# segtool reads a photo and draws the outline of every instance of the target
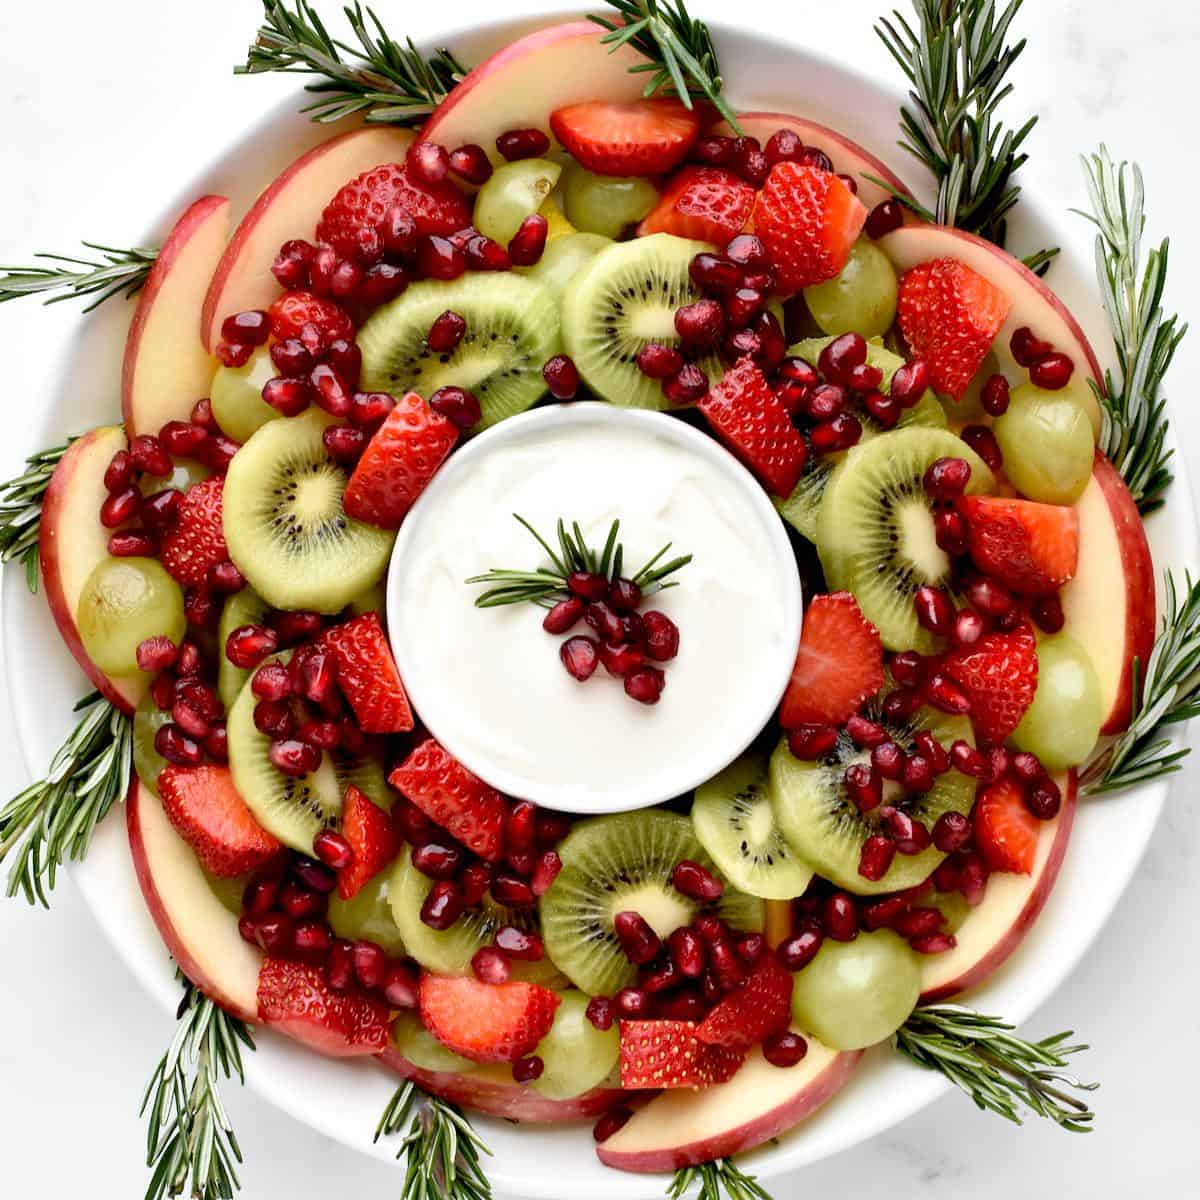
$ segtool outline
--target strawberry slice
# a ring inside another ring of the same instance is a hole
[[[1011,310],[1012,302],[1004,292],[956,259],[945,258],[912,267],[900,280],[898,302],[898,325],[913,355],[926,361],[935,390],[958,401],[978,371]]]
[[[349,784],[345,794],[342,813],[342,832],[354,851],[354,856],[350,866],[342,870],[338,876],[338,891],[342,899],[348,900],[354,897],[368,881],[393,862],[400,848],[390,815],[377,805],[357,787]]]
[[[196,483],[187,490],[180,505],[178,519],[162,539],[160,556],[164,569],[184,586],[198,587],[206,585],[208,573],[213,566],[229,560],[229,554],[223,533],[222,514],[223,477],[216,476]]]
[[[699,403],[699,407],[720,438],[759,478],[769,490],[781,497],[789,497],[799,480],[807,454],[807,447],[802,436],[793,424],[785,407],[750,357],[738,361]]]
[[[418,394],[409,393],[401,399],[371,439],[354,469],[343,497],[344,510],[350,517],[386,528],[398,528],[404,517],[455,444],[459,433],[456,426],[444,416],[432,410]]]
[[[631,1090],[667,1088],[699,1088],[725,1082],[737,1072],[744,1058],[742,1051],[702,1041],[697,1035],[698,1025],[694,1022],[671,1020],[625,1020],[620,1023],[620,1074],[622,1087]]]
[[[786,162],[774,166],[758,198],[754,216],[755,230],[775,267],[779,291],[790,293],[830,280],[840,274],[865,223],[868,210],[840,177],[821,168]]]
[[[478,1063],[510,1063],[529,1054],[550,1030],[560,999],[553,991],[530,983],[514,981],[499,985],[485,984],[471,977],[444,977],[426,973],[422,975],[419,990],[419,1009],[423,1024],[441,1043],[460,1055]]]
[[[948,653],[942,660],[943,669],[965,689],[971,701],[971,715],[977,730],[989,743],[998,744],[1011,735],[1034,699],[1038,677],[1036,641],[1032,628],[1026,624],[1011,632],[987,634],[972,646]]]
[[[378,1054],[388,1046],[390,1011],[383,1001],[354,990],[339,992],[332,991],[323,968],[267,956],[260,970],[257,993],[259,1019],[328,1056],[347,1057]]]
[[[337,665],[338,684],[349,703],[362,730],[368,733],[390,733],[410,731],[414,726],[410,705],[377,613],[368,612],[327,630],[321,636],[321,642],[332,653]]]
[[[1039,835],[1039,820],[1026,808],[1019,784],[1011,778],[1005,778],[985,788],[977,798],[972,817],[976,845],[990,868],[996,871],[1030,875],[1034,866]]]
[[[165,813],[176,830],[194,851],[205,869],[211,874],[224,878],[242,875],[264,864],[282,849],[280,842],[259,824],[236,789],[228,767],[210,765],[187,767],[169,765],[159,774],[157,785]]]
[[[791,1021],[792,976],[769,954],[755,969],[742,987],[718,1003],[708,1014],[697,1030],[697,1037],[704,1043],[721,1046],[737,1051],[745,1051],[768,1036],[786,1029]]]
[[[280,340],[299,337],[305,324],[314,324],[329,342],[340,338],[349,339],[353,337],[354,327],[350,316],[334,302],[303,291],[288,291],[275,300],[268,311],[270,330],[273,337]]]
[[[968,547],[975,565],[1021,594],[1042,595],[1054,592],[1074,577],[1078,565],[1079,543],[1079,519],[1075,508],[1017,499],[967,496],[960,500],[960,509],[968,524]]]
[[[804,617],[799,649],[791,680],[782,702],[780,720],[785,729],[811,724],[840,726],[868,699],[879,691],[884,682],[882,645],[878,630],[863,615],[853,595],[849,591],[815,596]]]
[[[685,167],[663,193],[657,206],[641,223],[638,229],[639,236],[664,233],[723,246],[744,229],[753,212],[756,194],[755,190],[732,173],[719,168]]]
[[[389,776],[390,784],[425,813],[429,818],[483,858],[493,861],[500,857],[503,846],[503,827],[507,806],[501,793],[477,777],[461,764],[433,738],[426,738]]]
[[[643,100],[627,103],[595,101],[570,105],[553,112],[550,119],[551,129],[566,150],[586,169],[600,175],[629,177],[667,174],[681,164],[698,136],[700,124],[699,112],[687,109],[677,98]]]

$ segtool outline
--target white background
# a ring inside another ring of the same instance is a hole
[[[1031,1033],[1074,1027],[1094,1048],[1081,1061],[1082,1074],[1101,1080],[1096,1133],[1081,1138],[1035,1122],[1017,1130],[954,1093],[877,1140],[773,1185],[777,1198],[843,1193],[862,1199],[902,1197],[1008,1199],[1016,1189],[1030,1197],[1120,1197],[1191,1191],[1198,1162],[1192,1080],[1200,1061],[1196,922],[1199,916],[1198,763],[1179,778],[1151,850],[1113,920],[1077,971],[1030,1024]],[[282,78],[236,79],[230,74],[259,19],[257,0],[61,0],[54,4],[0,3],[0,262],[25,262],[32,250],[70,251],[81,237],[131,245],[186,178],[292,85]],[[172,1019],[149,1000],[113,956],[67,881],[59,886],[51,914],[0,900],[0,1131],[0,1194],[64,1198],[87,1195],[135,1200],[146,1184],[138,1106],[145,1081],[172,1034]],[[1117,155],[1137,158],[1148,178],[1153,235],[1173,235],[1170,300],[1188,316],[1200,263],[1195,196],[1194,75],[1200,43],[1200,15],[1179,0],[1030,0],[1018,24],[1031,43],[1015,74],[1014,117],[1040,113],[1025,179],[1045,197],[1062,200],[1064,237],[1086,247],[1087,229],[1065,209],[1085,202],[1076,155],[1105,139]],[[398,1174],[326,1141],[245,1092],[226,1090],[246,1154],[245,1195],[306,1200],[351,1192],[365,1200],[399,1195]],[[0,478],[14,474],[30,436],[22,416],[39,406],[41,371],[63,321],[27,300],[0,308],[4,431]],[[837,4],[737,0],[738,20],[843,55],[895,79],[895,68],[869,31],[880,0],[842,0]],[[425,6],[378,0],[392,33],[426,34],[510,7],[465,0]],[[1175,422],[1194,479],[1200,474],[1194,391],[1200,372],[1200,329],[1181,352],[1171,379]],[[12,795],[27,782],[8,736],[0,760],[0,795]],[[717,18],[733,5],[693,0],[692,11]],[[6,695],[0,698],[0,729],[11,728]],[[339,4],[324,0],[320,8],[332,24]],[[96,387],[111,391],[115,411],[116,380],[97,379]]]

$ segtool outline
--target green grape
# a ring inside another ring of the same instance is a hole
[[[174,489],[184,493],[192,486],[210,477],[213,472],[195,460],[176,460],[172,474],[164,478],[143,475],[141,482],[141,490],[146,497],[167,489]]]
[[[265,384],[279,373],[271,360],[268,347],[264,345],[256,349],[246,364],[238,369],[219,365],[211,386],[210,399],[213,415],[222,431],[235,441],[243,444],[255,432],[269,421],[281,417],[281,413],[263,400],[262,391]]]
[[[585,1015],[590,998],[582,992],[571,990],[561,994],[551,1030],[533,1052],[544,1061],[545,1071],[531,1086],[551,1099],[564,1100],[580,1095],[602,1083],[616,1066],[620,1047],[619,1033],[616,1023],[607,1031],[597,1030]]]
[[[474,1071],[477,1065],[469,1060],[458,1055],[442,1044],[423,1026],[416,1012],[405,1011],[398,1014],[392,1026],[392,1039],[399,1053],[413,1065],[426,1071],[463,1073]]]
[[[599,252],[612,243],[611,239],[595,234],[577,232],[561,236],[548,244],[539,262],[533,267],[519,269],[545,286],[556,295],[561,297],[572,279]]]
[[[1005,374],[995,350],[989,350],[977,372],[968,385],[960,399],[956,401],[947,396],[939,396],[949,421],[957,423],[988,423],[990,419],[982,405],[981,399],[983,387],[990,378],[997,374]]]
[[[916,1004],[920,993],[921,973],[916,955],[898,935],[888,929],[859,935],[853,942],[837,942],[827,938],[813,961],[794,976],[792,1010],[795,1023],[838,1051],[860,1049],[883,1041],[905,1022]]]
[[[473,223],[478,231],[502,245],[507,245],[525,219],[538,211],[558,182],[563,169],[560,165],[545,159],[527,159],[504,164],[496,169],[492,176],[481,188],[476,198]]]
[[[651,212],[659,200],[659,192],[649,180],[642,178],[621,178],[596,175],[576,164],[568,168],[564,184],[564,210],[567,218],[578,230],[615,239],[628,226],[641,220]]]
[[[247,882],[247,877],[219,877],[203,871],[204,876],[210,888],[223,907],[236,917],[241,917],[243,910],[243,897]]]
[[[1034,753],[1048,770],[1057,771],[1082,764],[1092,751],[1098,739],[1104,714],[1099,682],[1092,662],[1086,650],[1069,634],[1062,633],[1038,640],[1038,681],[1034,700],[1012,736],[1012,743],[1020,749]]]
[[[157,730],[172,720],[170,710],[160,710],[148,691],[140,701],[134,714],[132,734],[132,748],[134,769],[142,784],[156,794],[158,776],[168,763],[155,749],[154,741]]]
[[[1031,383],[1022,384],[1012,392],[1009,410],[994,421],[994,432],[1003,454],[1005,473],[1020,492],[1030,500],[1067,505],[1076,503],[1091,477],[1094,457],[1093,430],[1085,409],[1074,390],[1077,385],[1074,380],[1067,388],[1057,391],[1043,390]]]
[[[867,338],[883,335],[891,326],[896,316],[898,283],[894,268],[885,253],[867,238],[861,238],[854,246],[843,270],[833,279],[805,290],[804,295],[810,313],[827,336],[856,332]]]
[[[346,901],[336,894],[329,897],[328,922],[337,936],[353,941],[362,940],[372,941],[381,946],[390,957],[401,957],[404,953],[404,946],[398,929],[393,919],[388,897],[388,885],[392,872],[384,870],[368,881],[352,899]]]
[[[186,631],[182,590],[156,559],[132,558],[106,558],[95,567],[85,582],[80,594],[77,617],[80,635],[85,651],[100,670],[114,676],[135,675],[138,670],[136,651],[141,642],[151,637],[162,635],[179,645]]]

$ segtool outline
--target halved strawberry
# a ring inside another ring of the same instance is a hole
[[[304,325],[310,323],[316,326],[328,341],[352,337],[354,332],[353,322],[348,314],[332,301],[303,291],[289,291],[276,298],[268,311],[271,334],[277,339],[298,338]]]
[[[785,407],[751,358],[745,357],[736,363],[697,405],[723,442],[754,472],[769,490],[781,497],[789,497],[799,480],[807,454],[807,447],[802,436],[793,424]]]
[[[499,985],[485,984],[471,977],[444,977],[426,973],[422,975],[419,990],[420,1015],[424,1025],[441,1043],[460,1055],[478,1063],[510,1063],[529,1054],[550,1030],[560,999],[553,991],[533,984],[515,981]]]
[[[840,725],[883,686],[883,654],[879,631],[862,613],[854,596],[848,592],[817,595],[810,604],[804,618],[799,649],[791,680],[782,702],[780,720],[784,728],[793,729],[803,725]]]
[[[743,1062],[744,1052],[699,1040],[696,1022],[672,1020],[625,1020],[620,1023],[620,1074],[622,1087],[631,1090],[667,1088],[699,1088],[725,1082],[735,1074]]]
[[[698,1038],[703,1042],[743,1051],[760,1042],[766,1037],[787,1028],[791,1020],[792,975],[782,967],[772,955],[768,954],[753,971],[743,986],[722,1000],[709,1012],[696,1031]]]
[[[503,827],[507,806],[501,793],[477,777],[461,764],[433,738],[426,738],[389,776],[390,784],[425,813],[429,818],[483,858],[494,861],[500,857],[503,847]]]
[[[192,485],[184,495],[176,522],[162,538],[160,556],[164,569],[186,587],[205,586],[210,568],[229,560],[229,554],[223,533],[222,514],[223,477],[216,476]]]
[[[409,731],[415,726],[410,706],[377,613],[368,612],[326,630],[319,639],[332,653],[337,664],[338,684],[349,703],[362,730],[368,733],[392,733]]]
[[[1013,301],[995,285],[956,259],[947,258],[917,265],[905,273],[899,282],[898,319],[902,333],[913,355],[926,361],[934,389],[958,401],[982,364],[1011,309]]]
[[[1039,821],[1028,809],[1023,800],[1019,784],[1011,778],[1006,778],[983,789],[977,798],[972,818],[976,845],[992,871],[1030,874],[1034,866],[1039,835]]]
[[[865,206],[839,176],[814,166],[786,162],[775,165],[760,192],[754,214],[755,232],[762,241],[775,268],[779,291],[795,292],[837,277],[845,266],[853,246],[862,231],[868,214]]]
[[[966,496],[960,500],[960,509],[968,524],[968,546],[975,565],[1021,594],[1042,595],[1054,592],[1074,577],[1078,565],[1079,543],[1079,518],[1075,508],[1017,499],[977,496]]]
[[[400,849],[390,814],[384,811],[354,785],[349,785],[344,796],[342,815],[342,832],[354,851],[354,857],[350,866],[338,873],[338,891],[342,899],[348,900],[354,897],[368,881],[394,861]]]
[[[411,179],[402,163],[382,164],[364,173],[341,188],[324,210],[316,231],[318,240],[329,244],[343,257],[354,257],[359,249],[359,239],[365,228],[378,229],[392,208],[399,206],[413,217],[418,233],[444,235],[456,232],[471,224],[471,207],[466,197],[450,182],[433,185],[418,183]]]
[[[351,517],[386,528],[398,528],[403,518],[451,450],[459,436],[456,426],[445,417],[431,409],[418,394],[409,393],[402,398],[373,436],[354,469],[343,497],[344,511]]]
[[[334,992],[322,968],[267,956],[260,970],[257,993],[259,1020],[287,1033],[321,1053],[334,1058],[379,1054],[389,1043],[390,1010],[383,1001],[357,991]]]
[[[947,653],[942,660],[943,669],[964,688],[971,701],[971,716],[977,730],[987,741],[998,745],[1011,735],[1034,699],[1038,677],[1036,641],[1032,628],[1026,623],[1011,632],[987,634],[972,646]]]
[[[699,113],[672,97],[623,103],[592,101],[567,106],[551,113],[550,128],[566,150],[586,169],[598,174],[612,176],[648,176],[666,174],[681,164],[698,136],[700,125]]]
[[[756,194],[755,190],[732,173],[719,168],[684,167],[663,193],[657,206],[641,223],[638,229],[639,236],[662,233],[713,243],[722,247],[744,229],[753,212]]]

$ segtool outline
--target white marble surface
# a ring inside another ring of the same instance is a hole
[[[1196,949],[1199,761],[1182,776],[1145,863],[1099,943],[1030,1026],[1038,1033],[1072,1026],[1093,1045],[1082,1072],[1102,1081],[1097,1131],[1077,1138],[1036,1122],[1017,1130],[952,1095],[873,1142],[773,1185],[777,1198],[841,1192],[863,1200],[915,1196],[1005,1200],[1017,1189],[1030,1197],[1128,1197],[1189,1191],[1198,1162],[1189,1091],[1200,1054]],[[227,70],[241,55],[259,13],[255,0],[107,0],[60,0],[57,5],[3,3],[0,13],[0,262],[24,261],[34,249],[68,250],[79,238],[134,240],[184,176],[236,134],[240,124],[290,88],[282,79],[235,80]],[[6,958],[0,997],[0,1191],[7,1195],[135,1197],[145,1186],[138,1104],[144,1082],[170,1036],[171,1023],[118,965],[66,881],[49,915],[14,901],[0,904],[0,941]],[[1076,155],[1104,139],[1117,154],[1139,159],[1149,180],[1153,234],[1173,234],[1171,300],[1188,314],[1200,253],[1191,188],[1200,184],[1192,153],[1193,74],[1200,45],[1200,15],[1178,0],[1030,0],[1019,23],[1031,44],[1017,70],[1014,114],[1040,112],[1025,179],[1068,208],[1085,200]],[[245,1195],[309,1199],[347,1192],[371,1198],[398,1194],[397,1174],[315,1136],[248,1093],[230,1090],[229,1105],[246,1150]],[[39,403],[40,374],[63,320],[27,301],[0,309],[6,425],[0,475],[8,478],[31,437],[21,416]],[[869,32],[878,0],[842,0],[837,6],[738,0],[738,19],[856,59],[881,73],[895,70]],[[1200,470],[1200,418],[1189,394],[1200,374],[1199,334],[1182,351],[1172,378],[1173,413],[1194,478]],[[497,10],[477,0],[422,7],[379,0],[390,27],[417,35]],[[8,737],[0,764],[0,794],[11,795],[26,782]],[[1078,218],[1064,218],[1064,236],[1087,243]],[[716,16],[733,5],[694,1],[694,10]],[[6,695],[0,698],[0,729],[10,728]]]

